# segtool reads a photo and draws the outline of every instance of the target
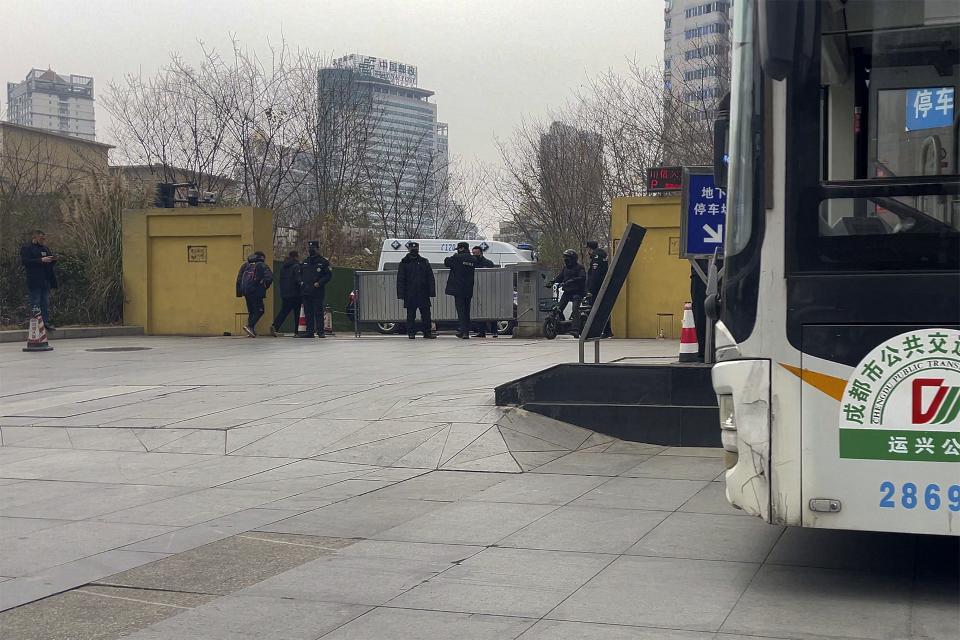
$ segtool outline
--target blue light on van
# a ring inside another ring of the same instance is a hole
[[[518,249],[525,250],[532,250],[533,248],[532,244],[526,243],[519,243],[516,245]]]

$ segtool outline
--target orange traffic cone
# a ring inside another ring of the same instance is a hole
[[[694,319],[692,311],[692,306],[689,302],[685,304],[682,322],[680,348],[679,355],[679,362],[698,362],[698,343]]]
[[[306,318],[303,305],[301,305],[300,309],[300,313],[297,325],[297,328],[295,333],[302,334],[306,333]]]
[[[48,344],[46,335],[46,331],[40,309],[34,306],[30,320],[27,344],[22,350],[23,352],[53,351],[53,347]]]

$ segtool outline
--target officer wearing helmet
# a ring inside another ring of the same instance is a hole
[[[578,261],[578,253],[570,248],[563,252],[564,266],[551,283],[562,287],[563,293],[559,302],[560,313],[563,317],[563,311],[568,303],[573,303],[572,312],[573,327],[572,332],[575,336],[579,334],[579,306],[585,292],[586,282],[586,273],[584,268]]]

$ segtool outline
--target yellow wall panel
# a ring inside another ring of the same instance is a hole
[[[123,221],[124,322],[143,326],[149,335],[186,335],[209,336],[227,333],[238,334],[246,318],[245,300],[234,295],[237,272],[249,253],[259,249],[267,254],[266,263],[272,264],[272,211],[252,208],[174,208],[125,211]],[[264,332],[272,319],[273,296],[269,292],[265,300],[265,315],[258,325],[259,332]]]
[[[647,229],[639,252],[613,311],[612,328],[616,336],[631,338],[656,338],[661,329],[665,337],[678,338],[684,303],[690,299],[690,266],[688,261],[679,259],[680,218],[680,198],[635,197],[614,199],[611,224],[611,236],[617,245],[628,222],[636,223]]]

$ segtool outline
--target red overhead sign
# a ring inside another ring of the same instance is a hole
[[[651,167],[646,169],[646,193],[659,193],[675,191],[680,191],[682,187],[683,168],[678,166],[673,166],[669,167]]]

